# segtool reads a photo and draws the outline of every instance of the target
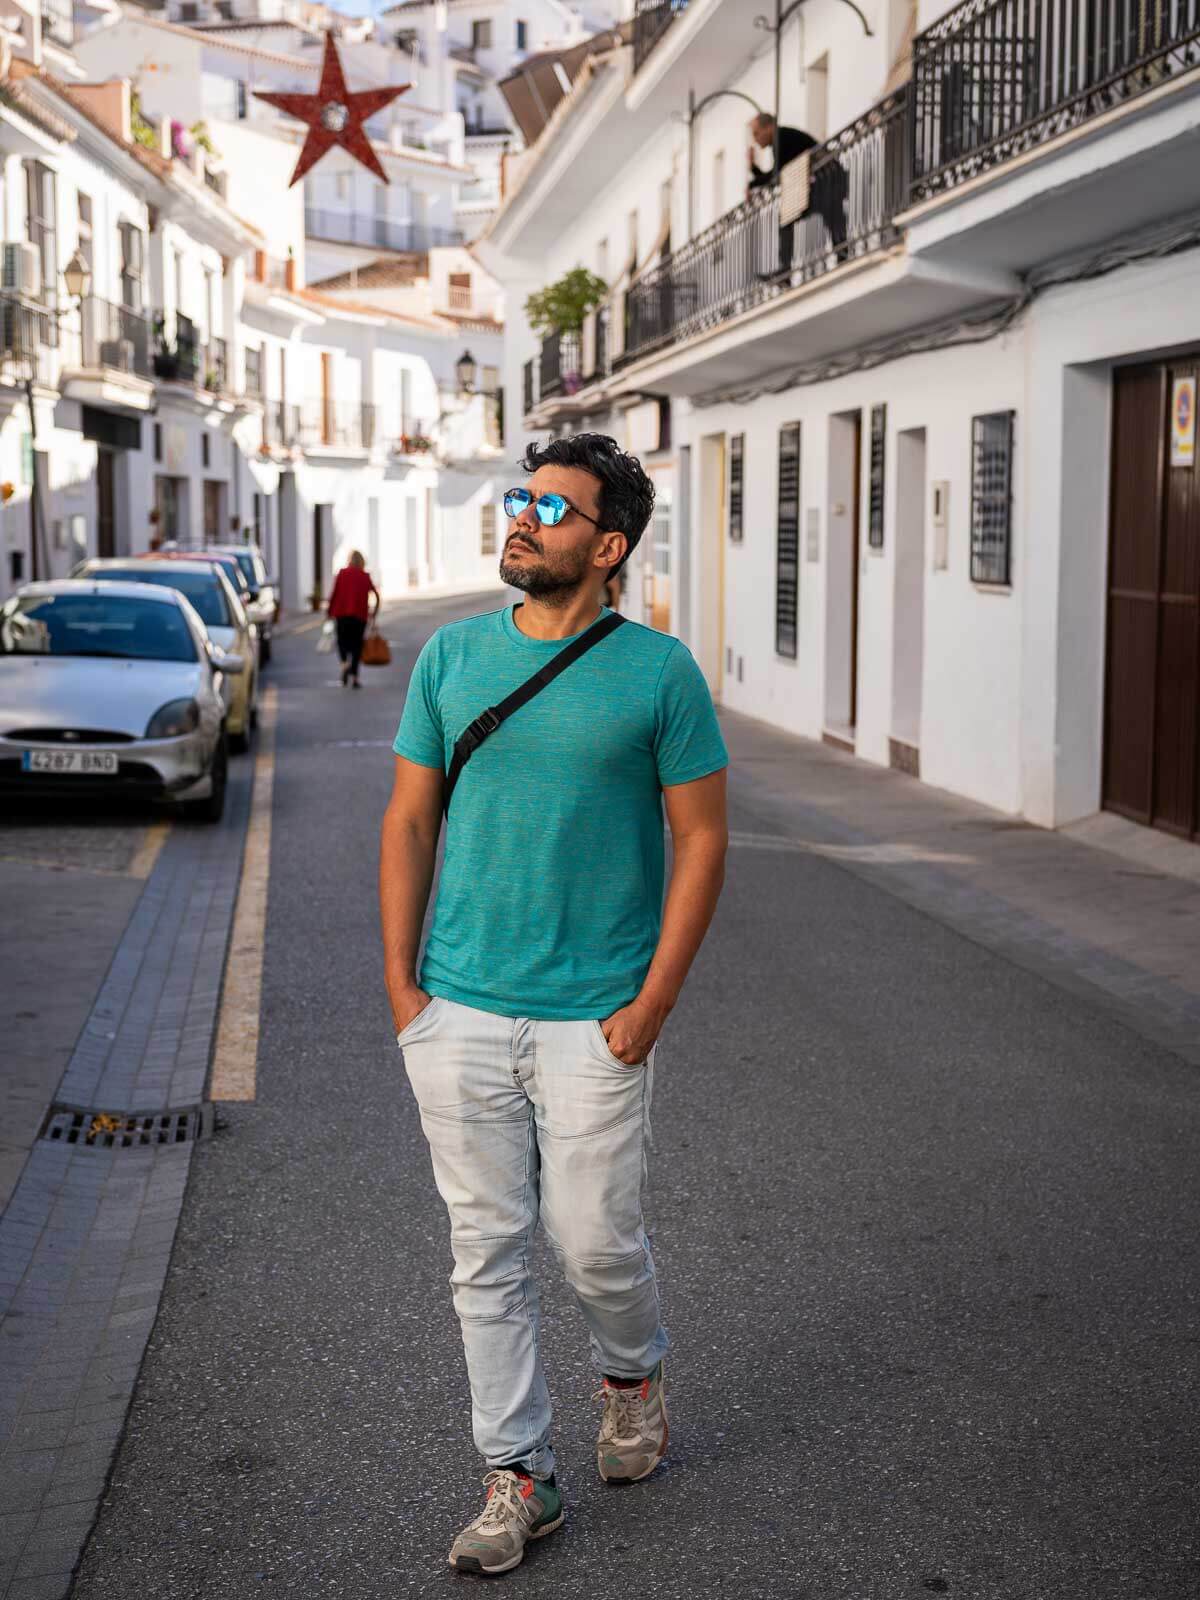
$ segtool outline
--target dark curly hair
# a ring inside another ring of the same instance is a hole
[[[610,578],[618,574],[639,543],[652,515],[655,498],[653,483],[636,457],[622,449],[612,437],[595,432],[583,432],[561,437],[542,445],[530,442],[518,466],[528,474],[545,465],[580,468],[595,476],[600,483],[598,520],[603,531],[620,531],[627,537],[628,547],[623,560],[609,571]]]

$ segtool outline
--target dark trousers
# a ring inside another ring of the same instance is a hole
[[[339,657],[343,663],[349,662],[351,675],[357,678],[367,623],[359,618],[344,616],[336,619],[337,646]]]

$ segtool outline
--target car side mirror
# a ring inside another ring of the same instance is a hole
[[[239,655],[226,653],[214,648],[210,648],[210,656],[214,669],[230,676],[237,676],[245,670],[245,660]]]

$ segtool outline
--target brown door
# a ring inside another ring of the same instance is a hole
[[[114,452],[101,446],[97,453],[96,483],[97,487],[97,553],[101,558],[115,556],[115,521]]]
[[[316,504],[313,509],[313,587],[310,601],[312,610],[318,611],[324,602],[325,557],[324,555],[326,519],[329,507],[323,504]]]
[[[862,416],[860,412],[853,415],[853,473],[851,497],[850,550],[851,555],[850,600],[849,722],[852,729],[857,727],[858,662],[859,650],[859,600],[861,531],[860,527],[861,493]]]
[[[210,546],[219,542],[221,537],[221,524],[222,484],[215,480],[205,480],[203,489],[204,497],[204,517],[205,543]]]
[[[1177,379],[1200,377],[1200,361],[1193,357],[1118,371],[1115,378],[1103,804],[1110,810],[1191,838],[1200,833],[1200,477],[1194,457],[1183,465],[1172,465],[1171,414]]]

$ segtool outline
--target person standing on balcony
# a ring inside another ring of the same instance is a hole
[[[628,621],[616,626],[489,734],[463,768],[447,814],[446,853],[421,971],[416,962],[442,821],[445,772],[460,734],[611,613],[599,601],[600,579],[623,566],[650,521],[655,491],[640,462],[603,434],[581,433],[529,448],[522,463],[530,481],[504,496],[509,522],[499,573],[525,600],[439,628],[419,653],[397,734],[395,784],[382,829],[380,887],[386,982],[397,1036],[450,1222],[453,1301],[460,1319],[471,1390],[474,1440],[487,1465],[485,1508],[452,1543],[448,1562],[459,1571],[494,1575],[518,1566],[525,1546],[563,1523],[529,1249],[539,1220],[585,1315],[601,1380],[597,1470],[605,1481],[627,1483],[650,1476],[668,1447],[662,1371],[667,1340],[642,1212],[645,1148],[656,1042],[705,936],[723,884],[726,847],[725,748],[702,672],[679,639]],[[673,838],[673,865],[664,909],[663,807]]]
[[[351,550],[347,564],[337,573],[327,606],[327,616],[336,623],[338,655],[342,663],[341,683],[343,687],[350,683],[356,689],[361,687],[358,674],[365,634],[373,615],[378,615],[380,595],[365,567],[365,560],[360,551]],[[371,596],[375,600],[372,611]]]
[[[751,144],[749,148],[750,190],[777,184],[784,167],[797,157],[818,147],[818,140],[802,130],[784,124],[779,127],[778,168],[761,169],[757,163],[757,150],[775,147],[776,119],[767,113],[759,113],[750,122]],[[819,215],[825,223],[834,250],[839,252],[846,240],[846,221],[845,208],[848,186],[845,170],[835,156],[830,156],[810,173],[810,200],[803,216]],[[779,229],[780,274],[791,271],[794,224],[787,224]],[[774,277],[774,273],[764,273],[761,277]]]

